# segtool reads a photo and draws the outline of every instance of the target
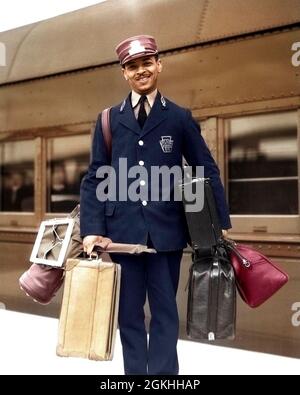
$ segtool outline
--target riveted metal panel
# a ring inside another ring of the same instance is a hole
[[[291,45],[298,39],[300,30],[286,32],[209,46],[166,56],[163,59],[164,69],[162,73],[159,86],[164,95],[184,106],[189,107],[201,114],[207,110],[239,103],[239,104],[284,98],[296,97],[300,95],[300,76],[299,67],[294,67],[291,62]],[[128,86],[122,75],[119,65],[44,79],[1,88],[0,103],[0,130],[15,130],[73,123],[94,120],[101,109],[122,101],[128,91]]]
[[[115,50],[116,45],[125,38],[140,34],[148,34],[156,36],[160,50],[184,46],[195,42],[197,35],[197,31],[204,0],[188,0],[184,1],[178,0],[111,0],[106,2],[77,11],[46,20],[32,25],[32,31],[20,45],[19,28],[0,35],[0,41],[7,42],[9,48],[12,42],[16,48],[11,48],[15,58],[14,64],[8,64],[9,72],[0,74],[0,82],[13,81],[51,74],[64,71],[117,61]]]
[[[6,52],[5,59],[6,66],[0,66],[0,84],[9,80],[9,73],[15,62],[19,49],[30,32],[34,28],[34,24],[29,25],[25,26],[19,28],[0,33],[0,42],[4,44]],[[23,75],[21,73],[20,77]]]
[[[300,0],[229,0],[225,1],[215,0],[109,0],[109,1],[93,6],[0,34],[0,41],[6,45],[8,54],[6,67],[0,67],[0,84],[53,74],[118,61],[114,49],[117,44],[126,37],[144,33],[154,35],[161,51],[184,47],[208,41],[271,28],[300,21]]]
[[[298,40],[299,30],[269,35],[209,46],[200,49],[169,56],[165,61],[165,72],[164,87],[171,97],[176,97],[183,105],[197,109],[213,108],[224,105],[247,103],[270,99],[296,96],[300,96],[300,74],[299,67],[293,66],[291,59],[294,52],[291,50],[292,44]]]
[[[300,0],[294,0],[238,0],[223,1],[217,0],[207,0],[204,9],[201,25],[199,28],[197,39],[202,42],[205,41],[218,39],[272,28],[276,26],[281,26],[295,23],[300,21]]]

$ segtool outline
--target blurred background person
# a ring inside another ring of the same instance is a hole
[[[51,173],[51,187],[50,210],[52,212],[69,212],[73,210],[73,209],[79,201],[79,195],[80,194],[76,195],[74,189],[74,184],[69,185],[68,180],[67,174],[66,167],[64,163],[57,163],[53,165]]]
[[[26,178],[24,173],[18,170],[12,170],[4,176],[4,179],[2,195],[2,211],[33,211],[34,192],[32,183],[26,183]]]

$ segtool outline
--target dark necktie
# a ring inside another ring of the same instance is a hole
[[[142,97],[141,95],[139,102],[140,102],[140,106],[138,114],[138,118],[137,119],[139,124],[142,129],[144,125],[147,118],[147,114],[145,108],[145,102],[147,99],[147,98],[144,94]]]

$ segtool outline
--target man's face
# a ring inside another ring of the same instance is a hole
[[[155,56],[146,56],[131,61],[125,64],[122,69],[124,77],[128,81],[131,88],[133,90],[141,95],[150,93],[156,89],[157,85],[158,74],[162,71],[162,65],[160,59],[156,60]]]

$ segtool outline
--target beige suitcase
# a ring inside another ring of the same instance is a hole
[[[111,360],[113,356],[118,315],[120,281],[121,269],[120,265],[110,262],[105,262],[101,259],[68,259],[66,265],[66,272],[63,299],[59,323],[59,329],[57,351],[57,355],[62,356],[81,357],[96,360]]]

